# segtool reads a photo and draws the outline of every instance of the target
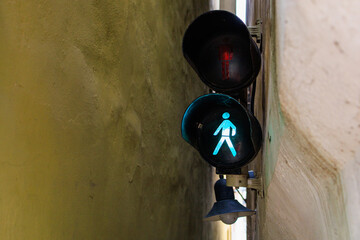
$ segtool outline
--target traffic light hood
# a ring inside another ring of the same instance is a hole
[[[255,79],[259,71],[261,63],[261,57],[260,52],[256,44],[252,39],[246,25],[235,15],[226,11],[219,10],[207,12],[195,19],[189,26],[184,35],[183,42],[183,53],[188,62],[197,73],[203,82],[212,89],[218,92],[236,95],[239,90],[250,85]]]
[[[228,95],[222,94],[208,94],[198,98],[190,104],[185,113],[182,120],[182,137],[197,150],[205,160],[215,167],[225,169],[230,169],[239,168],[250,162],[256,155],[261,147],[262,135],[260,125],[254,116],[249,112],[237,101]]]

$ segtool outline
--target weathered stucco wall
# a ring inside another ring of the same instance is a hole
[[[263,20],[264,26],[264,69],[263,81],[265,105],[265,137],[263,158],[265,185],[265,198],[259,201],[259,216],[260,222],[258,239],[359,239],[360,194],[359,189],[360,179],[359,174],[360,118],[360,54],[360,32],[358,27],[360,6],[360,1],[291,0],[265,1],[258,1],[258,10]]]
[[[39,1],[4,1],[0,3],[0,220],[0,239],[77,239],[220,239],[219,224],[202,223],[202,218],[212,205],[212,169],[180,138],[180,121],[186,106],[196,97],[204,93],[205,89],[183,58],[181,50],[182,35],[190,21],[208,8],[208,1],[159,1],[155,0],[139,1]]]

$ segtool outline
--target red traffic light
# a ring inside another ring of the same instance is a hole
[[[189,26],[185,33],[183,40],[183,52],[186,59],[197,73],[202,81],[212,89],[218,92],[225,93],[232,95],[237,95],[240,89],[247,87],[254,81],[260,69],[261,61],[261,57],[260,52],[256,44],[252,39],[246,25],[235,15],[226,11],[210,11],[196,18]]]

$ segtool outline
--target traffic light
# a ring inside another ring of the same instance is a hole
[[[220,179],[215,185],[216,203],[204,219],[212,221],[220,220],[227,224],[233,224],[238,217],[253,215],[255,211],[248,209],[235,200],[232,186],[238,187],[243,186],[257,189],[261,189],[261,179],[241,174],[241,168],[253,160],[261,148],[262,140],[262,133],[260,124],[253,114],[252,104],[256,86],[252,86],[253,92],[245,91],[255,80],[259,72],[261,64],[261,57],[259,49],[253,40],[246,25],[234,14],[224,11],[210,11],[200,16],[190,24],[184,35],[183,42],[183,52],[184,56],[203,82],[216,93],[209,94],[199,97],[191,103],[184,113],[181,126],[182,137],[199,152],[203,159],[216,168],[216,174],[226,175],[227,179]],[[257,31],[257,35],[262,32]]]
[[[256,155],[261,147],[262,135],[260,124],[250,111],[238,101],[230,96],[241,98],[244,89],[254,82],[259,71],[261,63],[261,57],[259,49],[253,40],[246,25],[235,15],[229,12],[219,10],[205,13],[194,20],[189,26],[184,35],[183,42],[183,50],[184,56],[203,82],[212,89],[223,94],[214,93],[202,96],[193,101],[187,109],[182,120],[182,135],[185,140],[198,150],[202,157],[213,166],[217,168],[217,174],[239,174],[239,169],[250,162]],[[240,99],[246,103],[247,99]]]
[[[183,42],[183,52],[184,56],[203,82],[216,92],[225,93],[234,96],[239,95],[240,90],[250,85],[255,79],[260,69],[261,61],[260,51],[250,35],[248,28],[236,15],[226,11],[217,10],[208,12],[195,19],[189,26],[184,35]]]
[[[261,146],[262,136],[260,124],[253,115],[236,100],[228,95],[215,93],[202,96],[193,101],[187,109],[183,117],[181,129],[183,138],[195,148],[205,160],[224,174],[232,169],[238,169],[251,161],[257,154]]]

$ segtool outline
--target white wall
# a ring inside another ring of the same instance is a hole
[[[306,0],[287,0],[269,1],[263,0],[259,11],[262,15],[264,30],[264,66],[263,87],[265,91],[266,105],[264,113],[266,117],[264,151],[263,159],[265,168],[264,175],[266,182],[265,200],[260,200],[260,239],[360,239],[359,223],[360,207],[359,177],[360,115],[360,33],[358,24],[360,20],[360,1]]]

